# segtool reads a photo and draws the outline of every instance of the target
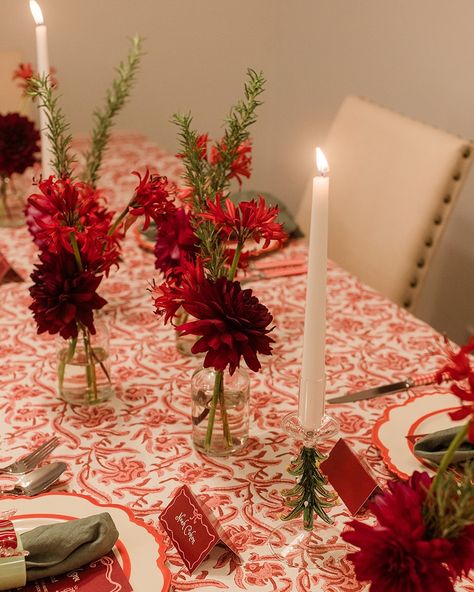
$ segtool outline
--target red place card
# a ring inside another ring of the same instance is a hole
[[[341,437],[336,444],[325,461],[321,465],[321,469],[352,515],[356,515],[375,492],[380,489],[378,483],[371,474],[369,469],[349,447]]]
[[[226,534],[210,510],[199,502],[188,487],[184,485],[179,489],[170,503],[161,514],[159,519],[191,575],[216,545],[222,544],[227,547],[238,557],[237,553]]]
[[[52,576],[28,584],[19,590],[22,592],[132,592],[132,588],[125,575],[117,559],[113,553],[109,554],[81,568],[71,571],[59,576]]]
[[[0,251],[0,284],[9,282],[14,281],[23,281],[19,275],[10,265],[4,255]]]

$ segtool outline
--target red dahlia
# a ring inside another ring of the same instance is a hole
[[[349,554],[348,558],[353,562],[358,580],[371,582],[370,592],[450,592],[454,590],[449,569],[445,564],[449,562],[453,552],[453,545],[451,541],[439,538],[428,539],[423,517],[423,505],[432,480],[426,473],[415,472],[407,483],[401,482],[389,482],[389,492],[380,494],[370,506],[377,519],[378,523],[372,526],[354,520],[349,523],[353,530],[342,533],[342,538],[360,549],[359,551]]]
[[[176,328],[184,334],[191,334],[201,336],[191,349],[194,354],[206,352],[203,366],[223,370],[228,367],[232,375],[243,357],[250,370],[257,371],[262,367],[256,354],[271,355],[271,344],[274,340],[267,334],[273,329],[267,329],[273,319],[269,311],[252,293],[251,289],[242,290],[239,282],[220,278],[215,282],[206,278],[193,286],[186,286],[184,290],[185,297],[182,303],[183,308],[197,320],[188,322]]]
[[[27,118],[17,113],[9,113],[5,115],[0,115],[0,177],[9,177],[14,173],[23,173],[27,167],[32,166],[37,160],[35,155],[39,150],[39,141],[40,137],[38,132],[35,128],[34,123]]]
[[[31,277],[34,283],[29,290],[34,302],[30,306],[38,328],[38,334],[46,332],[53,334],[59,333],[64,339],[78,336],[78,323],[84,324],[94,335],[93,311],[101,308],[108,302],[95,293],[103,277],[88,271],[78,271],[77,265],[73,255],[66,251],[62,251],[57,254],[47,251],[40,254],[40,264],[36,265]]]

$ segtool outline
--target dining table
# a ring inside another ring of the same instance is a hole
[[[163,542],[159,550],[162,560],[149,568],[149,586],[135,592],[159,592],[154,583],[154,570],[160,569],[167,587],[183,592],[188,590],[356,592],[368,589],[368,584],[357,582],[351,562],[345,557],[350,548],[341,538],[333,541],[334,552],[323,553],[317,568],[291,566],[274,556],[268,544],[269,534],[280,525],[285,506],[281,491],[295,480],[286,471],[298,445],[281,427],[282,418],[297,410],[299,373],[301,364],[306,285],[304,274],[252,280],[246,284],[273,314],[273,350],[271,356],[261,356],[262,370],[251,373],[250,434],[244,450],[227,457],[210,457],[195,450],[191,440],[191,377],[203,359],[177,351],[175,329],[155,315],[150,286],[160,279],[152,252],[144,249],[133,227],[124,241],[119,269],[112,269],[97,291],[108,301],[102,312],[110,327],[111,369],[115,392],[113,398],[99,405],[71,406],[58,396],[56,361],[57,336],[38,334],[29,305],[30,274],[39,254],[26,227],[0,228],[0,251],[23,280],[0,284],[0,466],[6,465],[54,435],[61,440],[50,459],[67,463],[68,469],[51,491],[83,495],[104,506],[116,504],[125,507]],[[330,261],[328,265],[326,351],[327,398],[435,371],[444,362],[444,338],[437,331]],[[138,181],[132,171],[157,173],[180,185],[182,162],[140,133],[118,132],[113,135],[102,166],[99,186],[111,209],[118,210],[128,202]],[[191,576],[158,520],[161,513],[182,485],[187,485],[198,500],[208,507],[232,541],[238,556],[225,547],[216,547]],[[326,409],[340,424],[339,434],[370,470],[382,487],[394,476],[373,439],[373,427],[390,405],[403,405],[421,396],[449,394],[449,384],[432,384],[408,389],[401,392],[345,404],[327,404]],[[307,256],[307,243],[299,238],[264,256],[270,260],[302,259]],[[330,512],[336,529],[342,531],[353,518],[341,500]],[[73,141],[80,165],[87,139],[80,136]],[[456,590],[474,591],[474,583],[466,579],[456,584]],[[356,515],[359,520],[374,521],[366,506]],[[316,537],[320,523],[316,521],[314,530]]]

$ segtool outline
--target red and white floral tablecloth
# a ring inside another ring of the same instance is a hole
[[[224,550],[213,554],[191,578],[172,546],[167,553],[175,590],[227,590],[355,592],[366,588],[355,580],[351,564],[344,559],[327,558],[318,571],[294,570],[274,559],[265,540],[278,523],[283,507],[279,491],[290,482],[286,469],[292,444],[279,428],[283,415],[297,408],[298,377],[302,343],[305,290],[304,275],[256,282],[252,286],[274,315],[276,343],[273,356],[263,360],[262,372],[251,375],[251,438],[244,452],[227,459],[208,458],[195,452],[190,442],[190,376],[200,361],[177,353],[173,330],[156,319],[147,287],[155,274],[153,255],[141,250],[131,232],[123,251],[124,263],[101,284],[100,293],[109,301],[105,311],[110,322],[113,375],[116,386],[116,399],[97,407],[72,407],[63,403],[56,393],[55,338],[38,335],[29,309],[28,282],[0,285],[0,467],[55,433],[62,441],[53,458],[67,462],[70,468],[56,489],[85,493],[104,503],[113,502],[127,505],[139,517],[159,529],[158,515],[176,489],[185,483],[210,506],[233,539],[243,559],[238,566]],[[417,373],[430,372],[438,367],[441,336],[331,263],[328,284],[327,374],[329,395],[368,387]],[[178,182],[180,162],[138,134],[115,135],[105,162],[101,183],[112,204],[126,203],[136,182],[130,171],[147,167]],[[394,396],[363,401],[330,409],[340,422],[342,435],[383,480],[390,476],[371,440],[371,427]],[[35,249],[25,229],[0,229],[0,250],[26,279],[35,260]],[[350,517],[342,505],[333,510],[338,528]],[[305,253],[304,244],[287,246],[284,257]],[[445,386],[417,387],[416,394],[447,390]],[[398,402],[416,395],[410,392],[397,395]],[[459,585],[459,590],[474,590],[472,583]]]

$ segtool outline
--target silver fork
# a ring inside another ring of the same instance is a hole
[[[59,442],[58,437],[53,437],[31,453],[5,467],[0,468],[0,474],[24,474],[30,471],[39,465],[45,458],[51,454],[54,449],[58,446]]]

